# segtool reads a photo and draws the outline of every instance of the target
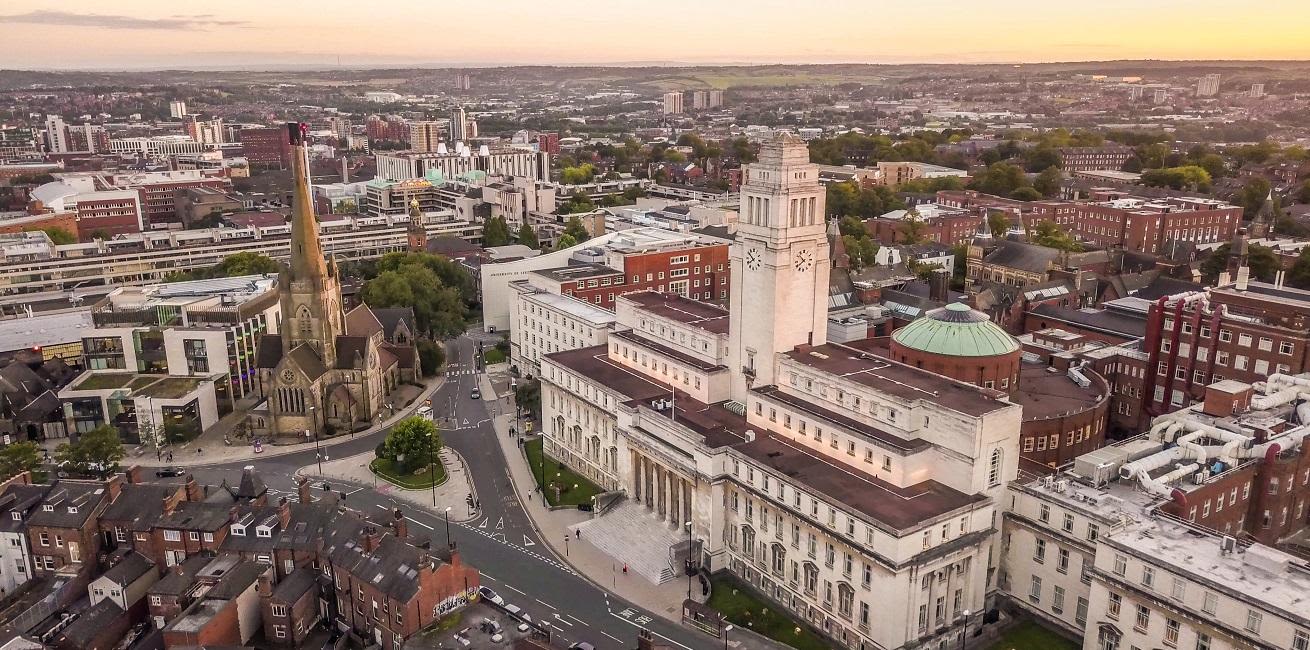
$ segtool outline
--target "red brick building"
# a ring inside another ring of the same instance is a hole
[[[603,263],[542,270],[535,273],[531,284],[555,293],[571,296],[612,311],[616,296],[639,291],[652,291],[673,293],[704,302],[727,302],[730,290],[730,275],[727,243],[698,243],[687,246],[677,246],[654,250],[610,246],[606,248]]]
[[[968,244],[982,228],[983,216],[971,210],[922,205],[911,209],[923,225],[922,235],[925,240],[947,245]],[[895,215],[899,218],[889,218],[877,217],[866,220],[866,228],[875,241],[883,245],[892,245],[902,243],[906,240],[904,232],[904,215]]]
[[[1209,384],[1227,379],[1248,383],[1262,381],[1272,374],[1297,374],[1310,371],[1310,291],[1256,282],[1227,284],[1201,292],[1161,297],[1151,306],[1143,349],[1149,355],[1148,374],[1142,397],[1142,407],[1154,416],[1173,411],[1202,398]]]
[[[92,193],[80,196],[73,207],[76,213],[77,227],[73,232],[84,242],[91,241],[97,237],[108,239],[120,234],[131,234],[141,232],[144,225],[143,198],[140,190],[113,190]]]
[[[1053,213],[1036,211],[1024,217],[1029,228],[1042,220],[1051,220],[1078,239],[1100,248],[1118,247],[1145,253],[1162,253],[1169,241],[1204,243],[1231,241],[1241,223],[1243,208],[1211,199],[1179,198],[1146,199],[1126,196],[1099,203],[1072,203],[1059,206]]]
[[[288,168],[290,164],[291,149],[289,135],[285,128],[273,127],[266,128],[242,128],[238,135],[238,139],[242,146],[242,155],[252,164]]]
[[[59,480],[51,489],[27,520],[27,533],[36,576],[48,576],[56,571],[67,570],[80,573],[95,565],[101,545],[98,523],[98,517],[108,504],[118,498],[123,482],[122,476],[116,476],[107,481],[75,480]]]

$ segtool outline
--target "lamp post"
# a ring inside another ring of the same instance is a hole
[[[724,650],[728,650],[728,633],[735,628],[730,624],[724,627],[723,630]]]
[[[449,506],[447,506],[444,511],[445,527],[446,532],[447,544],[448,548],[453,548],[453,545],[450,534],[449,519],[449,512],[453,509]]]
[[[965,650],[967,643],[968,630],[969,618],[971,614],[970,610],[966,609],[962,611],[963,619],[961,639],[961,650]]]
[[[429,445],[429,466],[428,470],[431,489],[433,507],[436,507],[436,498],[435,489],[436,485],[435,478],[434,449],[436,445],[436,432],[435,427],[430,434]]]
[[[687,556],[685,571],[687,575],[687,599],[692,600],[692,577],[693,573],[692,566],[693,540],[693,525],[691,521],[684,523],[688,533],[688,558]]]
[[[566,531],[566,534],[564,538],[566,550],[566,557],[570,556],[569,555],[568,546],[569,548],[569,540],[570,540],[569,536]]]
[[[310,416],[311,424],[313,428],[313,433],[312,433],[315,444],[317,465],[319,474],[323,474],[321,465],[322,461],[321,447],[319,443],[317,422],[315,416],[316,407],[312,405],[308,407]],[[307,437],[309,433],[307,430]]]

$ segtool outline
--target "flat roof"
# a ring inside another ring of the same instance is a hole
[[[999,391],[981,388],[923,370],[869,354],[855,348],[837,344],[826,344],[821,346],[790,351],[785,356],[804,365],[909,401],[926,400],[971,416],[979,416],[1012,406]]]
[[[621,276],[625,273],[620,270],[598,264],[585,263],[537,270],[532,273],[554,280],[564,282],[576,281],[591,278],[596,278],[608,276]]]
[[[8,351],[61,344],[81,341],[82,337],[93,329],[92,315],[88,309],[70,312],[36,315],[30,318],[13,318],[0,321],[0,351]]]
[[[1050,373],[1045,364],[1022,363],[1020,370],[1020,387],[1012,393],[1011,400],[1023,407],[1023,421],[1042,420],[1074,414],[1095,406],[1108,396],[1108,389],[1102,379],[1088,368],[1081,369],[1091,382],[1089,386],[1083,387],[1073,381],[1066,372]]]
[[[683,297],[677,294],[645,291],[625,294],[621,298],[637,303],[644,311],[702,329],[714,334],[727,334],[729,327],[729,312],[721,307]]]
[[[522,294],[524,298],[547,306],[575,317],[597,325],[603,325],[613,323],[617,317],[610,311],[571,297],[549,292],[540,291]]]

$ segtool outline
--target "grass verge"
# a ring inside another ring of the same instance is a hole
[[[545,491],[548,503],[553,506],[574,506],[586,503],[591,503],[592,497],[604,491],[588,479],[578,474],[559,462],[544,455],[542,437],[525,442],[525,449],[535,481],[541,486],[542,476],[546,477]]]
[[[1041,626],[1030,620],[1019,623],[1008,630],[999,639],[988,646],[988,650],[1074,650],[1077,646],[1064,637]]]
[[[732,625],[749,629],[758,634],[801,650],[825,650],[831,646],[808,628],[777,608],[760,600],[735,578],[722,575],[712,577],[712,594],[707,604],[724,615]]]

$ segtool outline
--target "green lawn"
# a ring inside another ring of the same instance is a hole
[[[487,365],[504,362],[506,359],[506,354],[494,347],[484,351],[483,356],[484,364]]]
[[[400,487],[408,489],[427,489],[432,487],[434,482],[432,474],[426,471],[416,474],[401,474],[390,459],[375,458],[370,465],[370,469],[378,476]],[[430,467],[435,470],[435,484],[439,485],[445,482],[447,476],[443,465],[438,462]]]
[[[998,640],[989,646],[988,650],[1073,650],[1078,647],[1064,637],[1046,629],[1031,620],[1027,620],[1019,623],[1010,629]]]
[[[572,506],[591,502],[592,497],[605,491],[588,479],[574,472],[554,459],[543,457],[543,440],[539,437],[525,443],[525,449],[534,477],[540,484],[543,474],[542,464],[544,458],[547,486],[545,490],[548,502],[553,506],[561,505]],[[557,498],[555,486],[559,486],[559,493]]]
[[[831,646],[803,625],[779,609],[758,599],[735,579],[724,575],[712,577],[712,591],[708,605],[726,616],[727,620],[733,625],[750,629],[754,632],[801,650],[825,650]]]

